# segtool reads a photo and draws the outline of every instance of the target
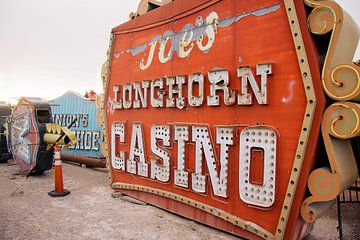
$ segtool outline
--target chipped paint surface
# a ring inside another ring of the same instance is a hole
[[[108,75],[109,79],[106,83],[107,113],[106,118],[109,161],[113,188],[173,212],[249,239],[288,239],[292,236],[300,236],[304,225],[299,219],[299,214],[289,214],[300,208],[305,187],[303,172],[308,173],[317,159],[310,157],[305,160],[305,155],[316,156],[319,136],[319,120],[325,105],[317,64],[317,51],[306,51],[311,40],[306,29],[306,10],[301,2],[272,0],[240,1],[234,0],[206,1],[206,5],[189,0],[173,1],[173,8],[160,8],[156,14],[148,16],[152,24],[146,24],[146,18],[129,25],[120,26],[114,30],[115,37],[110,52]],[[183,9],[193,9],[189,13]]]
[[[175,51],[179,57],[184,58],[189,56],[194,46],[193,40],[201,51],[205,53],[209,52],[215,41],[215,37],[218,28],[226,28],[246,17],[251,16],[255,16],[260,17],[274,12],[281,8],[279,3],[268,6],[260,8],[252,11],[244,12],[238,14],[234,16],[221,19],[218,16],[217,12],[212,12],[204,19],[200,16],[198,16],[195,22],[195,26],[192,24],[186,24],[181,31],[176,32],[170,31],[172,30],[165,31],[163,35],[157,35],[151,39],[146,43],[136,46],[120,52],[113,53],[113,56],[118,60],[123,54],[128,53],[134,56],[136,56],[150,48],[147,60],[141,59],[140,67],[143,71],[149,68],[153,60],[155,53],[155,49],[159,43],[159,52],[158,56],[161,63],[165,63],[171,60]],[[167,44],[172,44],[169,51],[164,58],[164,52]],[[207,43],[204,47],[202,43],[206,36],[208,38]]]

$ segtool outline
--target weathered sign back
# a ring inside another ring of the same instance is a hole
[[[350,62],[359,37],[358,28],[336,3],[305,1],[308,7],[301,1],[260,0],[248,1],[222,0],[177,0],[134,19],[113,29],[108,54],[108,61],[104,68],[104,123],[106,138],[103,151],[109,160],[112,187],[124,193],[192,219],[247,238],[282,239],[299,238],[306,234],[322,208],[329,205],[339,192],[351,184],[356,179],[357,167],[348,138],[358,135],[358,106],[350,101],[359,98],[359,68]],[[350,39],[335,63],[331,51],[337,51],[345,35]],[[323,114],[327,106],[325,93],[337,100],[350,100],[333,106]],[[327,37],[314,40],[310,31],[318,34],[333,33],[331,40]],[[329,80],[329,74],[339,74],[341,81]],[[314,167],[330,165],[328,169],[317,169],[309,176]],[[328,162],[321,139],[321,132],[329,158]],[[315,8],[308,17],[306,8]],[[318,48],[316,42],[330,49]],[[310,194],[306,195],[308,179]]]

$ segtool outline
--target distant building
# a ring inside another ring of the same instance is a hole
[[[66,150],[62,149],[62,153],[67,154],[95,157],[103,157],[101,153],[100,146],[102,135],[101,127],[97,124],[96,119],[98,109],[97,109],[95,101],[84,97],[76,92],[68,91],[63,95],[49,102],[52,109],[53,122],[68,127],[74,122],[70,130],[75,131],[78,141],[76,145]]]

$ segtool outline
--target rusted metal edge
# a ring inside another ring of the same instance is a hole
[[[248,231],[262,238],[267,239],[274,239],[274,235],[263,228],[252,222],[246,221],[240,218],[233,215],[229,214],[224,211],[206,204],[204,204],[198,201],[195,201],[191,199],[174,193],[140,185],[123,183],[121,182],[115,182],[111,184],[112,189],[113,188],[138,191],[149,193],[168,198],[181,203],[189,205],[200,210],[204,211],[225,221],[231,223],[236,226],[246,231]]]
[[[65,161],[68,161],[76,163],[84,164],[90,167],[94,167],[105,168],[106,166],[106,161],[105,159],[92,157],[78,155],[70,154],[61,154],[61,159]]]

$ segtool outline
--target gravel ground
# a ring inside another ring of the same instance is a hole
[[[225,240],[240,239],[234,236],[167,212],[149,205],[141,205],[111,197],[112,191],[110,187],[107,173],[103,169],[83,168],[77,165],[64,163],[63,167],[64,187],[70,190],[71,194],[64,198],[50,198],[47,193],[54,189],[54,171],[48,171],[44,175],[31,177],[27,179],[19,174],[18,165],[0,164],[0,239],[102,239],[151,240],[172,239],[183,240],[214,239]],[[333,208],[322,218],[317,221],[311,234],[306,240],[319,239],[338,239],[336,212],[336,208]]]

